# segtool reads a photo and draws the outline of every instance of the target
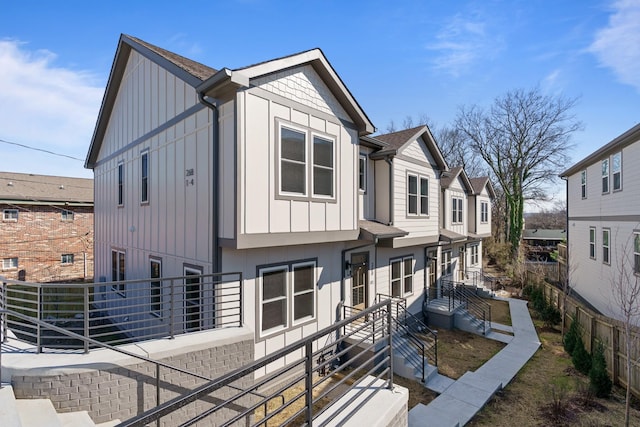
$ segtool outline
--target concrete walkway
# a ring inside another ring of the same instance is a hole
[[[539,339],[527,308],[527,301],[515,299],[508,299],[512,324],[511,328],[492,323],[492,327],[496,329],[513,332],[513,338],[505,334],[494,332],[486,337],[510,343],[492,358],[474,372],[467,372],[456,381],[440,376],[428,387],[437,391],[441,394],[428,405],[419,404],[409,411],[408,421],[410,427],[452,427],[465,425],[491,398],[495,392],[506,386],[535,353],[540,345]]]

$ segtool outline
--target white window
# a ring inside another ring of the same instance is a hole
[[[74,219],[74,213],[73,211],[63,210],[61,213],[61,217],[62,221],[73,221]]]
[[[474,245],[469,247],[471,252],[470,255],[470,261],[472,265],[475,265],[479,263],[479,245]]]
[[[111,281],[116,282],[125,281],[126,279],[125,252],[117,250],[112,250],[112,274]],[[125,288],[125,283],[113,283],[112,289],[119,293],[124,294]]]
[[[118,206],[123,206],[124,204],[124,165],[123,163],[119,163],[117,167],[117,181],[118,179],[117,186],[117,196]]]
[[[413,293],[413,274],[414,260],[412,256],[391,260],[390,263],[391,274],[390,279],[391,295],[394,297],[402,297]]]
[[[18,260],[17,256],[12,258],[5,258],[4,257],[2,266],[3,270],[13,269],[17,269],[18,267]]]
[[[74,262],[74,254],[62,254],[61,257],[61,264],[73,264]]]
[[[280,130],[280,190],[282,193],[306,195],[307,188],[306,177],[307,171],[306,160],[306,133],[282,126]]]
[[[141,177],[140,188],[141,194],[141,203],[147,203],[149,200],[149,184],[148,180],[149,174],[149,169],[148,152],[143,152],[141,156]]]
[[[267,334],[288,328],[300,323],[316,318],[316,261],[305,261],[263,268],[259,270],[260,290],[260,331]]]
[[[162,264],[160,259],[151,258],[150,261],[150,278],[152,279],[150,282],[150,311],[152,315],[161,316],[162,312],[162,283],[160,279],[162,275]]]
[[[450,276],[452,273],[452,264],[451,262],[452,252],[453,251],[449,250],[447,251],[443,251],[442,253],[441,266],[441,275],[444,276]]]
[[[610,257],[609,259],[610,251],[610,230],[608,229],[603,229],[602,232],[602,247],[603,259],[603,263],[608,264],[610,263]]]
[[[612,171],[613,187],[613,191],[618,191],[622,189],[622,183],[621,179],[622,179],[621,175],[622,171],[621,152],[619,152],[612,155]]]
[[[365,154],[360,154],[359,159],[359,190],[363,192],[367,191],[366,190],[367,170],[367,158]]]
[[[463,198],[453,197],[452,200],[452,223],[462,223],[463,221]]]
[[[602,193],[608,193],[609,191],[609,159],[604,159],[602,162]]]
[[[640,274],[640,232],[634,232],[634,273],[636,274]]]
[[[3,210],[3,221],[17,221],[18,219],[18,209],[7,209]]]
[[[595,259],[596,259],[596,231],[595,227],[590,227],[589,230],[589,254],[590,258]]]
[[[481,202],[481,214],[480,219],[481,223],[488,223],[489,219],[489,206],[488,202]]]
[[[581,195],[582,199],[586,199],[587,197],[587,172],[588,171],[584,170],[581,173]]]
[[[316,196],[333,198],[334,194],[334,145],[333,140],[315,135],[313,137],[313,195]]]
[[[428,178],[412,174],[408,174],[407,179],[407,211],[408,215],[413,215],[428,216],[429,194],[428,190],[429,186]]]

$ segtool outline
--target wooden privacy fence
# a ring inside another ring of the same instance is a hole
[[[632,346],[631,361],[632,359],[631,379],[627,378],[627,367],[626,341],[623,322],[598,314],[587,308],[574,298],[569,295],[566,299],[565,322],[566,330],[574,319],[578,321],[586,349],[591,353],[596,343],[601,341],[605,349],[605,356],[607,364],[607,369],[614,383],[624,386],[630,381],[632,394],[640,399],[640,328],[634,327],[631,333]],[[533,282],[540,282],[546,299],[562,312],[563,300],[563,291],[554,285],[547,282],[533,279]]]

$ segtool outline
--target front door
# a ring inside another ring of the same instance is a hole
[[[196,269],[185,267],[184,269],[185,281],[184,279],[185,287],[185,327],[188,332],[198,331],[202,329],[202,311],[203,299],[202,295],[203,291],[202,287],[201,276],[202,272]]]
[[[438,263],[437,255],[437,251],[428,251],[428,280],[429,298],[433,299],[437,298],[437,261]]]
[[[368,305],[368,253],[351,254],[352,281],[351,292],[351,305],[357,309],[364,310]]]
[[[463,282],[465,278],[465,253],[464,248],[460,248],[459,251],[459,262],[458,281]]]

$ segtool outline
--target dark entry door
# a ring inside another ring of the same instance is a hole
[[[357,254],[351,254],[351,261],[352,271],[351,300],[352,306],[361,310],[365,309],[368,305],[368,253],[361,253]]]

